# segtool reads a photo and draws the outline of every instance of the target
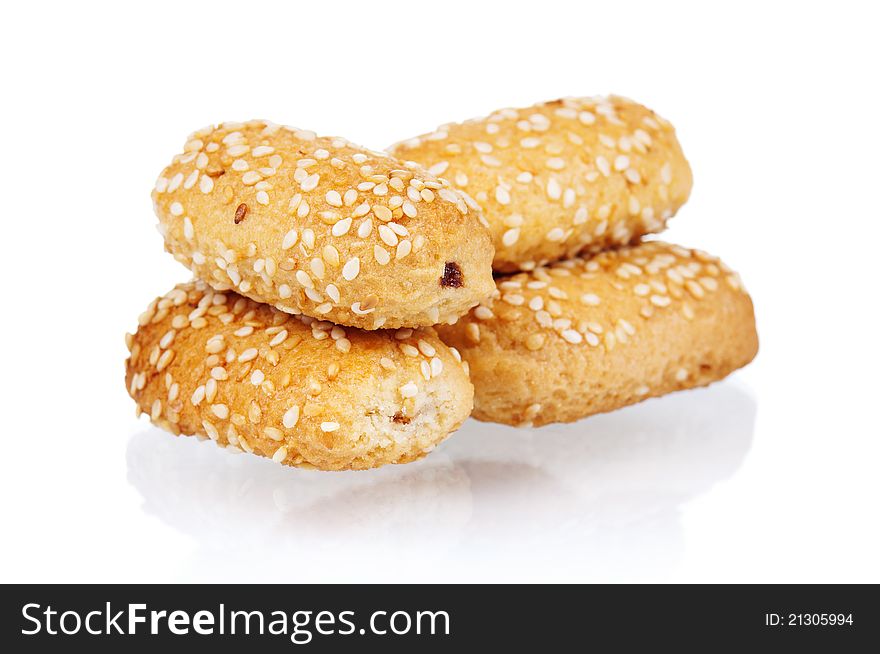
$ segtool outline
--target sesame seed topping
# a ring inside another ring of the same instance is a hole
[[[400,387],[399,391],[402,397],[407,398],[415,397],[418,393],[418,389],[417,385],[413,382],[409,382]]]
[[[279,429],[274,427],[267,427],[262,431],[267,437],[274,441],[279,442],[284,440],[284,436],[283,432]]]
[[[298,422],[300,415],[300,408],[298,404],[291,407],[284,413],[282,421],[283,426],[288,429],[295,427]]]
[[[320,180],[320,176],[318,173],[314,173],[305,177],[300,184],[301,191],[308,192],[313,190],[317,187]]]
[[[340,426],[338,422],[326,421],[328,422],[322,422],[320,425],[321,430],[326,433],[333,432],[339,429]]]
[[[238,362],[247,362],[256,359],[259,353],[256,348],[248,348],[238,356]]]
[[[360,269],[360,262],[359,258],[355,257],[348,260],[343,267],[342,272],[343,278],[348,281],[352,281],[358,276]]]
[[[223,419],[227,419],[229,415],[229,410],[226,404],[212,404],[211,409],[212,413],[218,418]]]
[[[378,230],[381,240],[388,245],[392,247],[396,246],[398,242],[398,238],[394,231],[390,227],[386,225],[379,225]]]
[[[504,246],[509,247],[515,244],[519,238],[520,232],[520,228],[513,228],[505,231],[502,237],[502,242]]]

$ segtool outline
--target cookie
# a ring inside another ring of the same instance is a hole
[[[170,293],[153,301],[140,319],[138,331],[126,338],[130,356],[126,363],[126,382],[130,395],[155,424],[175,434],[206,436],[223,447],[248,451],[286,465],[327,470],[362,469],[420,459],[462,424],[472,409],[473,389],[458,352],[442,343],[432,328],[366,331],[286,313],[233,293],[218,292],[199,281],[176,286]]]
[[[437,329],[444,342],[457,348],[468,363],[475,388],[474,418],[514,425],[542,425],[554,422],[568,422],[682,389],[703,386],[720,379],[754,359],[758,345],[752,302],[737,274],[709,254],[658,241],[561,262],[497,279],[497,292],[454,325]]]
[[[367,329],[427,326],[456,319],[492,291],[492,244],[481,214],[446,184],[418,167],[354,145],[341,138],[319,138],[312,132],[253,120],[244,124],[226,123],[196,132],[158,178],[152,196],[167,251],[217,290],[232,290],[285,311]]]
[[[619,96],[604,98],[566,98],[519,109],[501,109],[485,118],[441,126],[435,132],[396,144],[388,150],[399,158],[418,162],[471,197],[484,209],[496,250],[493,267],[500,272],[530,270],[542,264],[637,241],[644,234],[662,231],[667,221],[687,199],[692,185],[691,172],[671,124],[645,107]]]

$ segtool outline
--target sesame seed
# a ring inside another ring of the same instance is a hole
[[[278,463],[282,463],[286,459],[288,455],[288,449],[284,446],[280,446],[275,452],[272,456],[273,462]]]
[[[413,382],[409,382],[401,386],[399,390],[402,397],[407,398],[415,397],[418,393],[418,389],[417,385]]]
[[[278,442],[284,440],[284,435],[282,431],[277,428],[273,427],[267,427],[262,431],[267,437],[274,441]],[[256,406],[255,404],[251,406]]]
[[[184,210],[180,202],[174,201],[170,206],[170,213],[175,216],[179,216],[183,214]]]
[[[374,245],[374,257],[380,265],[386,265],[390,260],[390,253],[379,245]]]
[[[434,347],[430,345],[427,341],[420,339],[417,343],[418,348],[424,355],[428,357],[432,357],[436,355],[436,351]]]
[[[240,354],[237,358],[238,362],[247,362],[256,359],[259,353],[256,348],[249,348]]]
[[[172,192],[176,190],[183,182],[183,173],[177,173],[172,177],[167,186],[167,192]]]
[[[202,425],[207,435],[211,440],[215,441],[219,441],[219,434],[217,430],[213,424],[206,420],[202,420]]]
[[[481,305],[474,308],[474,315],[477,319],[484,320],[488,320],[493,318],[494,316],[493,312],[487,307]]]
[[[212,403],[216,396],[218,388],[217,380],[213,376],[205,383],[205,399],[210,403]]]
[[[341,196],[338,191],[334,190],[329,190],[325,195],[325,199],[330,206],[339,207],[343,206],[343,201]]]
[[[380,225],[378,228],[379,235],[382,241],[388,245],[392,247],[396,246],[398,242],[398,237],[392,229],[386,225]]]
[[[578,114],[578,118],[580,122],[586,125],[591,125],[595,123],[596,119],[595,115],[589,111],[582,111]]]
[[[556,242],[564,240],[565,236],[565,231],[559,227],[555,227],[548,232],[545,236],[547,240],[552,242]]]
[[[242,183],[248,186],[251,186],[262,180],[261,179],[261,175],[255,171],[248,171],[243,174],[241,179]]]
[[[310,267],[314,275],[320,280],[324,278],[326,271],[326,267],[323,260],[319,258],[313,258],[310,262]]]
[[[650,298],[650,302],[656,306],[660,307],[664,307],[669,305],[671,301],[668,296],[653,294]]]
[[[288,336],[288,331],[285,329],[283,329],[273,337],[270,342],[270,347],[275,347],[279,345],[285,341]]]
[[[300,284],[304,287],[308,289],[314,289],[314,284],[309,276],[304,270],[299,270],[295,273],[295,277]]]
[[[435,176],[441,176],[447,169],[449,165],[448,161],[443,161],[432,165],[429,169],[428,167],[428,172]]]
[[[558,181],[552,176],[548,181],[546,191],[549,198],[553,200],[557,200],[561,197],[562,193],[562,189]]]
[[[348,281],[352,281],[358,276],[360,269],[360,262],[359,258],[355,257],[350,259],[349,259],[343,267],[342,272],[343,278]],[[396,236],[395,238],[395,244],[396,242]]]
[[[326,421],[328,422],[322,422],[320,426],[321,430],[326,433],[333,432],[339,429],[340,426],[338,422]]]
[[[402,259],[409,255],[412,250],[412,242],[406,239],[399,242],[396,253],[396,259]]]
[[[298,422],[300,415],[300,408],[298,405],[294,405],[285,412],[282,419],[283,426],[288,429],[295,427]]]
[[[229,411],[228,407],[224,404],[212,404],[211,409],[212,413],[217,417],[221,419],[226,419],[229,415]]]
[[[334,224],[331,230],[331,234],[336,237],[342,236],[348,233],[351,227],[353,218],[349,217],[344,219],[340,220]]]
[[[191,189],[197,181],[200,173],[200,171],[196,169],[191,172],[184,182],[183,188],[187,190]]]
[[[515,244],[519,238],[520,232],[520,228],[513,228],[505,231],[502,237],[502,242],[504,246],[509,247]]]
[[[561,334],[564,339],[568,342],[573,344],[577,344],[581,343],[583,339],[582,335],[578,332],[572,329],[565,329]]]
[[[212,369],[210,373],[212,378],[216,380],[220,381],[228,379],[228,374],[225,368],[221,366],[217,366]]]
[[[381,205],[376,205],[372,207],[374,215],[380,220],[384,222],[392,221],[393,216],[391,211],[388,207]]]
[[[418,212],[415,206],[411,201],[407,200],[402,203],[402,210],[405,215],[410,218],[415,218]]]
[[[314,190],[318,185],[320,178],[319,174],[315,173],[309,175],[300,183],[300,187],[302,191],[307,192]]]
[[[629,168],[625,170],[624,175],[630,183],[637,184],[641,182],[641,177],[637,170],[633,168]]]
[[[288,250],[293,247],[296,243],[298,239],[298,233],[295,228],[288,231],[285,235],[282,242],[282,250]]]
[[[544,343],[544,336],[540,334],[533,333],[528,336],[525,343],[527,348],[531,351],[536,351],[542,348]]]
[[[498,203],[504,205],[508,205],[510,202],[510,195],[507,189],[499,185],[495,189],[495,198]]]
[[[600,298],[596,295],[591,293],[587,293],[582,295],[580,299],[582,303],[588,306],[598,306],[600,303]]]
[[[443,370],[443,364],[440,358],[432,358],[430,365],[431,369],[431,373],[432,377],[436,377],[440,375]]]

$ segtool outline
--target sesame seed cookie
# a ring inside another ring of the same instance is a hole
[[[751,362],[758,348],[752,302],[736,274],[715,258],[702,252],[660,242],[647,242],[640,245],[604,252],[587,259],[578,258],[498,279],[496,293],[456,324],[437,329],[442,339],[459,350],[468,363],[475,388],[474,418],[514,425],[542,425],[554,422],[570,422],[595,413],[605,412],[669,392],[706,385]]]
[[[435,132],[396,144],[388,150],[397,157],[418,162],[471,197],[484,209],[496,250],[493,269],[502,272],[530,270],[542,264],[637,241],[641,235],[662,231],[667,221],[688,198],[692,184],[692,174],[670,123],[645,107],[619,96],[604,98],[566,98],[519,109],[502,109],[485,118],[441,126]]]
[[[148,414],[153,423],[173,433],[207,437],[223,447],[248,451],[286,465],[327,470],[363,469],[420,459],[462,424],[472,409],[474,391],[458,352],[442,343],[432,328],[367,331],[342,327],[304,316],[294,316],[236,294],[216,291],[202,281],[180,284],[163,297],[155,299],[140,317],[138,332],[125,338],[131,355],[126,362],[126,384],[140,411]]]
[[[485,221],[476,206],[469,207],[461,194],[417,166],[354,145],[343,139],[318,137],[312,132],[258,121],[227,123],[197,131],[158,178],[152,196],[167,251],[217,290],[232,290],[285,311],[367,329],[426,326],[454,320],[492,292],[491,265],[493,250]]]

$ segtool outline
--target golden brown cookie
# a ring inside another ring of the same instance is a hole
[[[491,228],[495,249],[494,269],[503,272],[532,269],[537,265],[633,242],[644,234],[662,231],[667,221],[687,199],[692,185],[692,174],[670,123],[645,107],[624,98],[613,96],[606,98],[566,98],[519,109],[501,109],[485,118],[441,126],[435,132],[393,145],[390,150],[396,157],[417,162],[472,197],[482,208]]]
[[[218,290],[232,290],[283,310],[368,329],[424,326],[454,320],[491,292],[492,245],[478,208],[469,208],[462,196],[417,166],[354,145],[341,138],[318,138],[314,133],[259,121],[240,124],[228,123],[196,132],[157,180],[152,196],[167,250],[202,279]]]
[[[222,446],[244,450],[287,465],[328,470],[362,469],[419,459],[461,425],[472,409],[473,389],[457,351],[442,344],[432,328],[367,331],[342,327],[304,316],[294,316],[235,294],[218,292],[200,281],[179,285],[163,297],[155,299],[140,318],[137,333],[126,338],[131,357],[126,361],[126,384],[139,409],[149,415],[153,423],[174,434],[207,436]]]
[[[580,258],[497,279],[497,292],[454,325],[437,329],[444,342],[457,348],[468,363],[475,388],[474,418],[515,425],[568,422],[678,390],[706,385],[751,362],[758,346],[752,303],[737,274],[715,258],[702,252],[660,242],[647,242],[639,245],[601,253],[588,259]]]

